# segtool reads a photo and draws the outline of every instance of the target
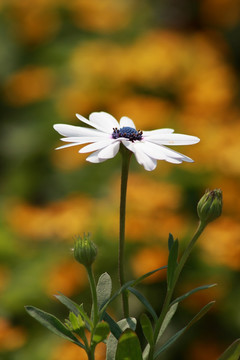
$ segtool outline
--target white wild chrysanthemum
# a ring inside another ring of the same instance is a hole
[[[157,164],[157,160],[164,160],[171,163],[178,164],[184,162],[193,162],[192,159],[165,146],[182,145],[189,145],[197,143],[201,140],[197,137],[181,134],[175,134],[173,129],[166,128],[149,131],[144,131],[136,130],[135,125],[131,119],[125,116],[122,117],[119,122],[111,115],[105,112],[94,112],[89,115],[89,120],[78,114],[76,115],[79,120],[93,128],[91,128],[62,124],[55,124],[54,129],[60,134],[65,137],[60,140],[69,143],[57,148],[58,149],[78,145],[88,144],[80,149],[78,153],[85,153],[92,152],[86,160],[93,163],[99,163],[114,157],[118,153],[121,143],[129,150],[134,153],[137,161],[140,165],[143,165],[146,170],[151,171],[155,169]]]

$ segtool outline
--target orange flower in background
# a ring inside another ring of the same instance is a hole
[[[94,107],[99,95],[98,91],[88,91],[87,89],[83,89],[80,84],[73,84],[72,87],[63,88],[58,92],[56,100],[56,107],[59,114],[61,118],[65,118],[72,122],[77,124],[78,122],[75,117],[75,113],[81,112],[82,113],[90,113]]]
[[[223,348],[222,344],[217,343],[215,339],[211,339],[209,340],[198,340],[194,342],[194,343],[190,345],[190,348],[184,358],[186,360],[209,360],[218,359],[223,352],[224,350],[224,346]]]
[[[202,254],[203,258],[206,262],[210,262],[210,264],[217,264],[228,267],[233,270],[240,270],[240,264],[240,225],[238,219],[237,221],[229,217],[222,217],[216,222],[215,222],[206,228],[199,244],[203,252]]]
[[[20,348],[25,344],[27,340],[27,336],[25,331],[22,327],[18,326],[12,326],[10,322],[6,319],[2,318],[0,318],[0,352],[3,351],[9,351],[14,350]]]
[[[142,95],[129,95],[122,99],[120,94],[120,101],[119,96],[115,99],[113,98],[110,105],[111,110],[118,118],[126,114],[136,122],[136,127],[144,130],[145,129],[164,127],[167,127],[167,123],[174,115],[174,108],[170,101],[159,99],[158,97]]]
[[[7,102],[14,106],[24,106],[28,104],[48,98],[51,93],[53,89],[54,83],[54,77],[53,73],[50,68],[33,66],[29,66],[22,69],[18,72],[10,76],[6,81],[4,89],[5,95]]]
[[[85,196],[78,195],[70,197],[64,200],[52,203],[44,207],[36,206],[25,203],[12,205],[9,205],[6,213],[7,221],[11,228],[20,235],[29,237],[38,240],[49,238],[56,239],[69,240],[77,234],[80,234],[89,230],[90,215],[93,207],[93,203],[91,199]]]
[[[61,261],[58,265],[55,264],[52,270],[50,269],[48,273],[49,275],[45,278],[45,282],[44,286],[48,295],[52,296],[60,292],[69,297],[83,289],[87,284],[87,276],[84,267],[79,265],[73,258],[66,261]]]
[[[142,249],[135,253],[130,260],[131,267],[133,272],[133,278],[137,278],[143,275],[148,272],[156,269],[163,266],[167,265],[168,253],[167,249],[165,249],[158,247],[150,247]],[[166,270],[160,270],[144,280],[143,283],[153,283],[165,279],[166,275]]]
[[[119,30],[127,26],[131,18],[133,1],[129,1],[123,0],[121,2],[117,2],[113,0],[100,0],[102,1],[94,0],[89,1],[87,0],[75,0],[70,2],[66,2],[66,6],[68,7],[71,12],[72,17],[75,24],[79,27],[85,29],[102,33]]]
[[[52,355],[50,356],[50,360],[77,360],[75,359],[87,360],[88,358],[85,351],[81,348],[69,342],[65,342],[65,343],[60,344],[54,351]],[[97,345],[95,352],[95,360],[105,360],[106,358],[106,345],[103,343],[101,343]]]
[[[17,0],[11,0],[8,2],[6,2],[7,14],[8,20],[12,22],[12,27],[15,37],[22,42],[29,45],[33,45],[41,43],[50,39],[56,34],[59,29],[60,21],[57,10],[52,6],[54,2],[58,4],[58,0],[51,0],[47,1],[43,0],[35,0],[34,3],[30,0],[19,1]]]
[[[181,202],[181,188],[177,185],[168,183],[160,182],[150,178],[149,176],[137,174],[130,174],[129,178],[128,189],[128,212],[136,212],[151,215],[153,215],[161,209],[165,209],[176,210],[179,206]],[[118,192],[114,188],[115,193]],[[119,187],[119,184],[116,185]]]
[[[71,147],[67,148],[65,152],[61,152],[55,151],[52,154],[52,162],[55,167],[63,171],[71,171],[77,168],[79,168],[86,165],[86,156],[79,156],[79,154],[76,150],[75,148]]]

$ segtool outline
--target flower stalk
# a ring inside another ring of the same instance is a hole
[[[124,267],[124,259],[125,237],[125,228],[126,206],[127,183],[128,179],[129,167],[131,155],[132,153],[123,146],[121,146],[120,152],[122,156],[122,164],[121,181],[120,204],[120,210],[119,233],[119,241],[118,264],[118,269],[120,286],[123,286],[125,282]],[[128,296],[127,291],[123,291],[122,294],[123,313],[125,318],[129,317],[129,311]]]

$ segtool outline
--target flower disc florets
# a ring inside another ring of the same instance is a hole
[[[119,129],[115,128],[113,128],[112,138],[115,139],[121,138],[122,137],[126,138],[133,142],[136,140],[142,140],[142,136],[143,132],[141,130],[137,130],[131,127],[123,127]]]

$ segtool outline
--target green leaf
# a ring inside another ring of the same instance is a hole
[[[113,334],[110,334],[110,335],[107,341],[107,349],[106,360],[111,360],[115,359],[115,356],[118,342],[117,341]],[[134,332],[136,328],[136,323],[137,323],[135,318],[126,318],[128,319],[123,319],[117,322],[118,327],[119,326],[121,333],[128,328],[132,329]]]
[[[102,322],[98,323],[95,329],[92,341],[97,344],[105,340],[107,337],[110,331],[110,328],[107,322]]]
[[[239,360],[240,356],[240,339],[238,339],[232,343],[225,351],[220,357],[218,360]]]
[[[98,308],[101,309],[104,304],[108,301],[111,295],[112,289],[112,283],[111,278],[107,272],[105,272],[100,276],[97,285],[97,289],[96,287],[97,294]]]
[[[145,297],[137,290],[131,287],[130,286],[128,290],[133,293],[146,308],[152,316],[155,322],[156,322],[158,318],[156,313],[151,305]]]
[[[36,319],[38,321],[44,326],[57,335],[68,340],[85,349],[85,347],[72,333],[69,329],[67,329],[61,321],[51,314],[45,312],[39,309],[32,306],[26,306],[25,308],[29,315]]]
[[[119,338],[122,333],[122,331],[121,329],[115,320],[113,319],[112,318],[107,312],[104,312],[103,316],[103,320],[105,321],[109,324],[111,333],[113,334],[116,339],[120,339]]]
[[[176,303],[178,303],[182,301],[191,295],[199,291],[203,290],[208,289],[217,285],[218,284],[211,284],[209,285],[204,285],[196,288],[175,299],[171,304],[172,305]]]
[[[135,332],[130,329],[126,329],[122,335],[121,336],[118,343],[115,360],[142,360],[142,355],[140,343],[138,338]]]
[[[60,293],[60,295],[55,295],[56,298],[63,304],[72,312],[77,316],[80,314],[85,321],[87,329],[90,330],[90,328],[92,325],[92,323],[90,319],[86,313],[83,308],[83,304],[79,305],[64,295]]]
[[[73,301],[63,294],[59,293],[61,295],[55,295],[56,298],[72,312],[77,316],[78,316],[80,312],[79,309],[79,305]]]
[[[175,313],[177,309],[178,305],[178,303],[174,304],[173,304],[168,311],[164,319],[158,335],[157,337],[157,341],[155,342],[158,342],[161,337],[166,329],[171,320]],[[149,351],[151,346],[147,345],[144,350],[143,355],[144,360],[148,358]]]
[[[169,253],[174,243],[174,239],[172,234],[170,232],[169,234],[168,243],[168,247],[169,251]]]
[[[140,322],[142,327],[143,333],[151,348],[154,344],[154,338],[152,325],[150,320],[147,315],[143,313],[140,318]]]
[[[168,261],[167,280],[167,284],[169,290],[172,286],[172,284],[174,277],[175,271],[177,266],[178,250],[178,240],[176,239],[171,247],[171,249],[169,253]]]
[[[186,330],[190,328],[190,327],[204,316],[210,309],[215,303],[215,301],[212,301],[210,302],[202,308],[196,316],[190,321],[186,327]]]
[[[177,309],[178,305],[178,303],[174,304],[173,304],[168,311],[163,321],[159,332],[157,340],[158,338],[158,341],[163,334],[169,324]]]
[[[213,305],[215,302],[216,301],[212,301],[202,308],[199,312],[184,328],[180,330],[175,334],[163,345],[154,353],[154,359],[157,359],[158,356],[169,347],[182,335],[195,323],[205,315]]]

